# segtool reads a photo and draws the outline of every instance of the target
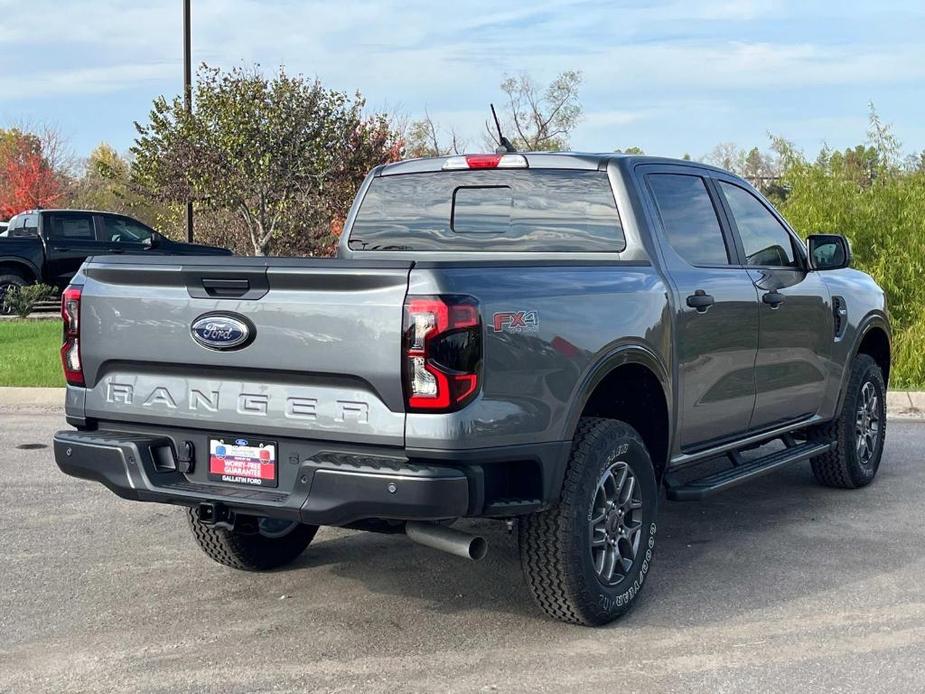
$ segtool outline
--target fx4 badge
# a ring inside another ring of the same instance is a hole
[[[538,331],[539,323],[537,311],[533,310],[531,311],[497,312],[492,315],[492,328],[494,332],[529,333]]]

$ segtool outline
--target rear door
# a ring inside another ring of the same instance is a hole
[[[405,420],[401,376],[402,313],[411,263],[403,261],[349,261],[275,258],[126,256],[93,261],[86,266],[81,309],[81,354],[87,386],[85,415],[106,422],[136,422],[203,429],[216,433],[336,440],[402,446]],[[231,317],[248,325],[247,341],[233,349],[211,348],[194,338],[193,329],[198,320],[210,316]]]
[[[785,225],[768,204],[734,179],[720,177],[716,184],[726,206],[744,262],[759,294],[760,336],[755,371],[757,398],[751,428],[758,429],[815,414],[820,408],[826,392],[826,376],[832,347],[833,315],[828,291],[819,274],[808,270],[801,242]]]
[[[109,252],[109,245],[98,240],[95,228],[95,216],[92,212],[72,211],[51,211],[42,213],[42,231],[46,246],[46,276],[58,285],[66,285],[87,257],[94,255],[101,255]]]
[[[758,343],[758,309],[756,288],[747,270],[737,265],[736,251],[730,235],[721,222],[722,208],[712,184],[702,170],[694,167],[648,165],[636,170],[642,174],[649,197],[649,207],[658,229],[657,239],[675,292],[675,346],[678,362],[679,422],[678,433],[681,449],[691,449],[747,431],[755,400],[754,365]]]

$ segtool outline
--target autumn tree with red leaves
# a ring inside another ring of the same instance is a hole
[[[24,210],[52,206],[64,198],[65,188],[62,175],[57,171],[44,150],[42,138],[37,135],[14,128],[7,130],[0,130],[0,219],[7,219]]]

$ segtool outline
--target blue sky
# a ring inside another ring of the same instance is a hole
[[[825,142],[834,147],[852,146],[865,138],[868,101],[872,100],[909,152],[925,149],[925,2],[918,0],[890,2],[678,1],[644,3],[625,0],[498,1],[345,0],[322,2],[271,0],[193,0],[193,61],[225,66],[259,63],[269,71],[283,63],[289,72],[317,76],[329,87],[365,93],[371,107],[420,116],[426,108],[445,129],[454,128],[478,151],[489,100],[501,101],[498,84],[505,75],[526,71],[542,82],[564,69],[582,70],[584,118],[571,139],[575,150],[607,151],[638,144],[651,154],[703,156],[719,142],[766,146],[768,131],[787,137],[812,154]],[[77,154],[85,154],[102,140],[126,150],[134,138],[133,120],[144,120],[155,95],[179,93],[182,75],[180,30],[181,2],[0,0],[0,125],[39,121],[57,124]]]

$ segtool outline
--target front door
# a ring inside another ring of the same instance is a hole
[[[746,268],[734,266],[735,250],[731,236],[720,222],[720,203],[716,193],[699,168],[678,166],[643,166],[644,178],[651,198],[649,205],[658,226],[657,238],[674,292],[674,347],[678,364],[678,441],[682,450],[690,450],[747,432],[755,400],[754,367],[758,343],[758,308],[756,288]]]
[[[750,429],[760,429],[815,414],[821,407],[826,390],[827,368],[832,349],[833,319],[828,291],[818,273],[808,271],[802,244],[789,230],[766,203],[746,188],[730,180],[717,180],[717,188],[722,194],[749,273],[758,291],[760,335],[755,371],[757,397]]]

